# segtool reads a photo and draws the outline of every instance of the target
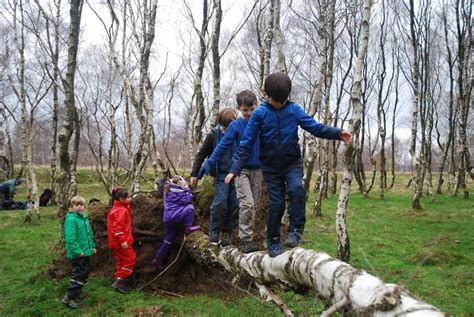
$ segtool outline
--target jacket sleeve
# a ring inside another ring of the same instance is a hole
[[[184,190],[183,194],[184,196],[184,201],[185,205],[193,204],[192,203],[193,198],[192,193],[189,187],[186,187]]]
[[[222,138],[219,142],[215,149],[213,150],[212,154],[208,160],[208,164],[211,165],[222,159],[222,158],[226,153],[229,148],[231,148],[236,138],[235,133],[236,135],[236,120],[234,120],[229,126],[227,130]]]
[[[71,253],[72,257],[77,257],[83,252],[80,247],[79,243],[77,240],[77,230],[75,220],[67,217],[64,226],[64,237],[66,249]]]
[[[262,118],[261,113],[258,108],[256,111],[254,111],[245,129],[244,135],[240,142],[239,148],[234,156],[230,172],[236,175],[240,175],[244,165],[249,159],[251,155],[253,146],[259,136],[259,132],[262,124]]]
[[[200,149],[196,155],[196,157],[193,163],[191,175],[191,177],[197,177],[198,174],[203,162],[204,162],[205,158],[210,156],[212,154],[214,146],[214,134],[212,130],[206,137]]]
[[[316,120],[310,116],[299,106],[297,106],[297,110],[298,124],[305,130],[317,137],[327,139],[336,140],[340,140],[340,135],[342,131],[341,129],[333,127],[320,123],[316,122]]]
[[[120,241],[120,243],[126,242],[125,235],[125,229],[124,225],[125,221],[126,213],[122,211],[117,211],[112,215],[111,219],[111,223],[112,233],[115,238]]]

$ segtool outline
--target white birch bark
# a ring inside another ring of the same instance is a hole
[[[319,37],[319,69],[314,88],[308,113],[310,116],[314,117],[321,107],[322,97],[322,89],[327,68],[327,39],[328,35],[326,28],[327,28],[326,17],[326,1],[322,0],[320,4],[318,33]],[[323,142],[316,142],[315,137],[308,132],[304,132],[305,138],[304,172],[303,183],[306,192],[308,193],[315,163],[315,157],[317,149],[317,145]]]
[[[58,140],[59,146],[60,175],[59,186],[60,189],[58,197],[60,205],[58,215],[63,221],[69,206],[69,199],[72,197],[71,192],[71,183],[73,176],[74,156],[69,154],[69,148],[70,142],[74,129],[81,129],[75,125],[77,116],[74,91],[75,83],[75,75],[77,63],[77,55],[79,43],[79,36],[83,2],[82,0],[71,0],[69,13],[70,21],[68,40],[68,49],[67,66],[65,78],[63,82],[65,93],[65,112],[63,124]]]
[[[421,174],[422,164],[421,160],[423,151],[421,149],[418,156],[416,149],[416,145],[418,128],[420,99],[419,82],[420,82],[419,75],[419,49],[418,44],[419,38],[416,27],[415,5],[413,0],[409,0],[410,29],[412,50],[413,57],[411,75],[413,87],[413,100],[412,121],[410,151],[412,162],[412,168],[414,172],[413,182],[415,190],[412,199],[412,208],[416,210],[422,209],[420,200],[422,195],[422,185]]]
[[[339,197],[336,215],[337,252],[339,258],[343,260],[348,261],[350,257],[350,244],[346,224],[347,206],[349,197],[350,187],[352,179],[353,153],[354,148],[352,144],[346,144],[344,151],[343,171],[341,189]],[[363,77],[362,73],[364,66],[364,62],[367,52],[369,33],[369,26],[372,2],[371,0],[365,0],[364,5],[364,11],[361,32],[360,42],[351,94],[352,112],[352,116],[347,130],[352,133],[356,132],[360,128],[362,115],[361,94],[361,84]]]
[[[274,36],[274,0],[268,0],[269,4],[268,23],[264,32],[264,39],[259,51],[260,57],[260,64],[261,62],[260,69],[261,72],[260,77],[260,96],[262,97],[265,95],[264,90],[264,82],[266,78],[270,73],[270,67],[271,55],[272,51],[271,48]]]
[[[33,98],[27,98],[32,104],[28,108],[27,99],[25,72],[26,65],[25,58],[25,26],[23,1],[19,1],[14,3],[12,7],[14,38],[18,61],[16,76],[17,84],[11,74],[7,75],[11,83],[12,88],[17,98],[20,105],[21,119],[20,124],[21,130],[22,152],[21,170],[25,172],[24,182],[27,192],[27,213],[24,221],[29,223],[32,219],[32,212],[35,211],[38,220],[40,219],[39,204],[34,205],[33,201],[37,200],[37,182],[35,173],[33,169],[31,157],[31,143],[30,136],[33,123],[33,117],[34,109],[44,96],[40,97],[38,92]],[[44,80],[38,84],[37,90],[41,91],[43,86]]]
[[[188,236],[185,247],[189,254],[199,263],[203,265],[220,265],[227,271],[236,276],[248,276],[258,285],[270,286],[275,285],[285,289],[297,290],[308,289],[314,291],[319,299],[332,306],[322,316],[327,316],[331,310],[336,310],[352,316],[421,316],[448,316],[435,307],[415,298],[396,284],[388,284],[362,270],[353,268],[348,264],[321,252],[299,248],[295,248],[273,258],[268,256],[265,251],[261,251],[245,254],[231,246],[218,250],[210,245],[206,236],[199,231]]]
[[[286,64],[284,50],[284,39],[280,21],[281,11],[281,0],[271,0],[274,1],[274,28],[275,42],[277,53],[277,63],[276,65],[277,71],[287,73],[287,69]]]

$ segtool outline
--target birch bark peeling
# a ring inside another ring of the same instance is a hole
[[[206,235],[201,232],[195,232],[188,236],[184,247],[197,262],[203,265],[220,265],[228,272],[237,276],[246,276],[255,281],[257,285],[276,285],[286,289],[296,290],[309,289],[313,290],[322,301],[350,315],[359,316],[392,316],[396,315],[411,316],[448,316],[437,308],[413,297],[406,291],[394,284],[386,284],[378,278],[362,270],[356,269],[344,262],[332,257],[325,253],[301,248],[295,248],[273,258],[268,256],[266,252],[262,251],[245,254],[231,246],[220,249],[211,245]]]

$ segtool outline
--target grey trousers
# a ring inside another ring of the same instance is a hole
[[[259,205],[261,194],[261,187],[263,179],[262,171],[259,169],[248,169],[244,168],[241,173],[236,185],[237,197],[238,195],[240,209],[239,214],[239,236],[242,242],[249,242],[253,240],[253,230],[256,210]]]

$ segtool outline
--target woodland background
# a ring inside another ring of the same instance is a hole
[[[23,177],[28,205],[26,220],[41,219],[38,198],[45,187],[52,188],[60,219],[65,215],[68,199],[81,188],[78,171],[81,166],[92,166],[104,192],[109,192],[115,186],[129,186],[134,191],[154,186],[155,181],[171,174],[186,174],[205,134],[215,123],[216,113],[225,106],[234,106],[236,92],[250,88],[263,98],[262,82],[269,73],[279,71],[287,72],[293,82],[292,98],[318,121],[354,132],[353,145],[345,146],[337,142],[323,141],[301,133],[306,188],[310,194],[308,213],[321,217],[324,203],[340,190],[336,221],[343,230],[337,233],[338,257],[348,260],[350,255],[345,220],[351,181],[355,180],[353,189],[363,197],[385,201],[393,198],[398,172],[405,172],[410,199],[406,195],[403,206],[421,212],[428,203],[437,204],[437,195],[446,195],[469,202],[469,181],[473,177],[472,144],[473,23],[471,2],[458,0],[356,1],[338,1],[275,0],[223,2],[219,0],[160,2],[156,0],[86,1],[2,0],[0,27],[0,157],[2,178]],[[38,164],[50,174],[45,184],[38,181]]]

